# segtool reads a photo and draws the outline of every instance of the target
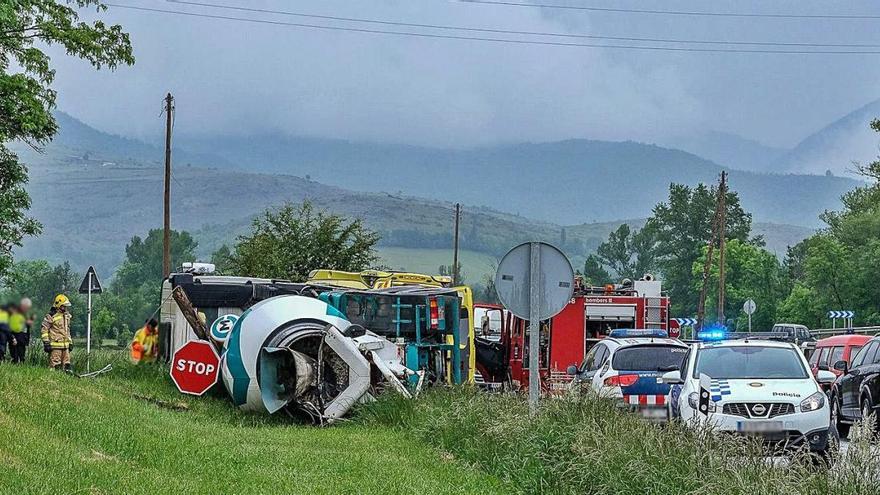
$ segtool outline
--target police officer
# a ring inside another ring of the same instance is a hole
[[[13,363],[22,363],[25,358],[26,350],[30,340],[30,333],[33,322],[33,318],[30,314],[32,304],[30,298],[23,298],[17,307],[14,307],[10,317],[11,345],[10,352]]]
[[[51,369],[58,370],[62,368],[67,372],[72,372],[70,361],[70,350],[72,346],[72,341],[70,331],[70,323],[71,317],[69,310],[71,304],[67,296],[62,293],[55,297],[51,310],[42,321],[41,330],[41,337],[45,352],[49,353],[49,365]]]
[[[8,304],[0,306],[0,362],[5,360],[7,344],[10,340],[10,328],[9,324],[10,320],[10,308]]]

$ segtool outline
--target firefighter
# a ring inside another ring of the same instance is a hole
[[[10,340],[10,328],[9,323],[11,314],[9,304],[0,306],[0,362],[4,361],[5,359],[7,344]]]
[[[135,364],[155,362],[158,354],[158,324],[157,320],[150,318],[141,329],[136,332],[131,345],[131,359]]]
[[[72,372],[70,361],[70,351],[72,347],[72,341],[70,331],[70,324],[71,316],[69,310],[71,304],[67,296],[61,293],[55,297],[51,310],[42,321],[41,336],[45,352],[49,353],[49,364],[51,369],[58,370],[62,368],[67,372]]]

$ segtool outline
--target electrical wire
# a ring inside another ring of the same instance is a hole
[[[505,44],[565,47],[596,48],[650,51],[718,53],[792,54],[862,55],[880,54],[878,50],[823,50],[763,49],[723,48],[704,48],[640,45],[577,43],[540,40],[530,40],[452,35],[406,31],[396,31],[288,22],[264,19],[258,19],[192,12],[109,3],[103,5],[126,9],[191,17],[223,20],[309,29],[422,38],[487,42]]]
[[[515,2],[504,0],[455,0],[460,3],[466,3],[492,5],[511,7],[522,7],[604,12],[664,15],[693,16],[720,17],[755,18],[798,19],[836,19],[863,20],[880,19],[880,14],[799,14],[777,13],[754,13],[666,10],[618,8],[571,5]]]
[[[860,43],[823,43],[801,42],[751,41],[704,40],[596,35],[538,31],[527,31],[503,29],[416,23],[365,18],[348,17],[313,14],[283,10],[267,9],[184,0],[165,0],[170,3],[254,13],[273,14],[305,18],[394,26],[483,33],[536,36],[567,38],[663,43],[726,45],[824,47],[849,48],[880,48],[880,44]]]

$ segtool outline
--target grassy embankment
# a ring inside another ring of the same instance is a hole
[[[659,426],[646,423],[635,415],[620,411],[612,402],[590,398],[569,398],[544,401],[539,415],[531,420],[522,397],[446,391],[429,391],[416,401],[408,401],[390,396],[363,408],[358,419],[363,422],[389,426],[420,438],[527,493],[592,494],[722,494],[726,495],[807,494],[857,494],[880,493],[880,461],[859,429],[854,429],[853,436],[858,437],[830,470],[805,453],[796,453],[789,461],[768,459],[767,454],[756,442],[706,431],[693,431],[677,423]]]
[[[294,493],[299,494],[346,493],[504,493],[503,485],[493,476],[476,471],[401,430],[384,426],[349,423],[327,428],[293,424],[287,419],[239,413],[222,395],[200,398],[182,396],[176,391],[164,371],[156,367],[135,367],[127,364],[122,353],[101,351],[93,358],[92,369],[102,366],[109,359],[115,363],[114,371],[98,378],[81,379],[50,371],[41,366],[0,365],[0,461],[5,465],[0,480],[0,494],[131,493]],[[46,359],[39,348],[31,348],[33,361]],[[77,369],[84,369],[81,351],[75,352]]]

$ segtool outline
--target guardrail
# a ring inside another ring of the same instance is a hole
[[[880,326],[870,326],[868,327],[836,328],[828,329],[820,329],[810,330],[810,333],[817,337],[827,337],[839,335],[854,334],[875,335],[880,334]]]

